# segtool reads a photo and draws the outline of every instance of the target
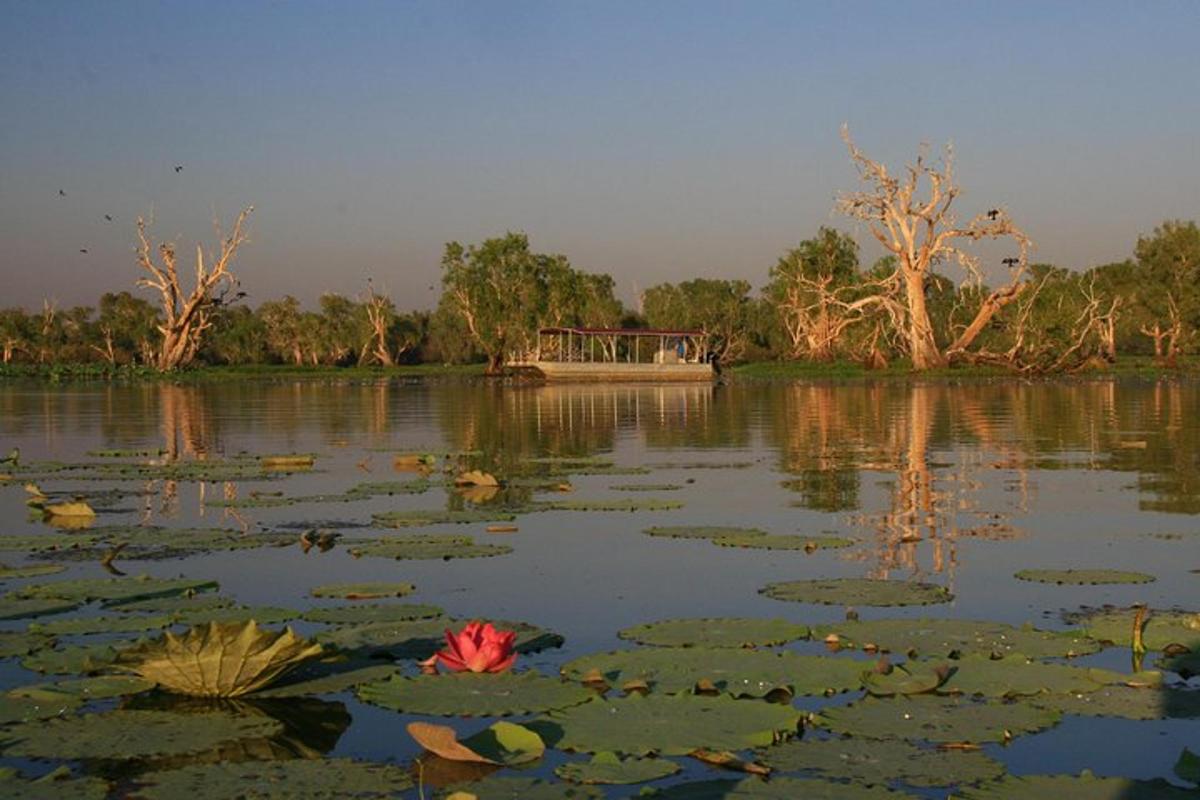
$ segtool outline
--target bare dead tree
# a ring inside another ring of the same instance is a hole
[[[369,287],[369,293],[364,306],[370,328],[370,337],[362,346],[359,356],[359,364],[366,364],[374,361],[386,367],[395,366],[395,361],[388,342],[388,334],[395,317],[394,307],[390,299],[376,293],[373,287]]]
[[[842,135],[865,189],[839,196],[838,207],[841,212],[867,223],[870,232],[898,262],[892,277],[880,282],[877,301],[901,322],[914,368],[920,370],[943,366],[964,354],[994,315],[1026,289],[1027,252],[1032,243],[1003,210],[995,209],[977,215],[961,226],[952,207],[961,190],[955,181],[952,150],[947,146],[940,165],[929,164],[923,152],[899,177],[891,175],[886,166],[867,157],[852,141],[847,127],[843,126]],[[944,352],[938,347],[926,305],[925,288],[934,269],[947,262],[956,262],[965,270],[970,281],[983,282],[978,257],[963,248],[982,239],[1011,239],[1019,246],[1019,258],[1010,268],[1009,283],[987,295],[974,318]]]
[[[146,220],[140,216],[137,221],[138,238],[137,261],[148,275],[136,281],[139,287],[154,289],[159,293],[163,319],[158,328],[162,339],[152,361],[159,371],[168,371],[190,364],[199,349],[204,332],[210,327],[212,313],[227,302],[239,283],[230,268],[238,250],[248,239],[244,224],[254,207],[250,206],[240,213],[229,235],[223,236],[218,222],[213,224],[221,247],[218,255],[209,254],[207,266],[203,250],[198,244],[197,249],[194,286],[186,291],[180,281],[175,244],[167,242],[159,244],[157,251],[159,263],[156,263]]]
[[[116,364],[116,357],[113,336],[113,331],[111,325],[105,324],[101,324],[100,331],[104,342],[103,346],[97,345],[91,345],[91,349],[95,351],[111,365]]]

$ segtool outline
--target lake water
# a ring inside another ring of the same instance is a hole
[[[520,656],[516,666],[553,674],[572,658],[636,645],[616,636],[625,627],[671,618],[781,618],[812,626],[845,620],[846,606],[779,601],[758,591],[771,582],[844,577],[926,582],[952,591],[951,602],[925,606],[853,607],[860,619],[951,618],[1066,628],[1064,614],[1095,606],[1200,609],[1200,385],[1178,381],[896,381],[832,383],[744,382],[720,386],[531,386],[467,380],[250,380],[196,385],[0,385],[0,454],[19,445],[22,470],[0,492],[5,536],[51,535],[54,529],[26,511],[21,477],[35,476],[45,492],[97,496],[96,526],[133,525],[285,532],[297,538],[296,546],[196,553],[184,558],[137,560],[118,555],[112,566],[127,574],[215,579],[222,594],[248,605],[303,609],[337,603],[312,598],[311,587],[336,582],[393,581],[416,585],[401,602],[437,605],[453,617],[520,620],[562,635],[564,645]],[[982,748],[1014,774],[1080,773],[1168,780],[1183,747],[1200,750],[1200,719],[1133,720],[1068,715],[1052,729]],[[283,754],[408,762],[421,751],[403,730],[413,718],[451,724],[464,735],[494,720],[414,717],[361,702],[349,691],[296,707],[293,727],[310,741]],[[47,464],[210,463],[280,453],[314,453],[314,469],[260,480],[172,480],[54,471]],[[432,533],[463,535],[513,549],[497,557],[415,560],[352,556],[348,539]],[[751,527],[772,533],[852,538],[849,547],[809,551],[716,547],[711,541],[647,536],[649,526]],[[487,522],[392,530],[373,525],[372,515],[395,511],[508,508],[516,511],[516,533],[486,533]],[[393,459],[408,452],[438,455],[426,492],[261,507],[247,499],[338,494],[365,482],[410,482],[422,476],[413,464]],[[1153,575],[1150,583],[1076,586],[1016,580],[1025,569],[1116,569]],[[614,511],[531,509],[544,501],[671,501],[682,508]],[[61,574],[6,582],[5,589],[68,578],[107,576],[98,560],[67,561]],[[1130,672],[1130,648],[1109,647],[1065,663]],[[483,469],[509,484],[498,491],[457,490],[448,479],[466,469]],[[741,776],[677,757],[683,773],[652,785]],[[0,666],[5,688],[63,677],[40,675],[7,658]],[[298,545],[302,530],[338,530],[345,539],[327,552]],[[545,759],[519,775],[553,778],[553,767],[584,757],[549,750]],[[796,697],[795,706],[809,710],[856,701],[858,690],[830,697]],[[783,648],[806,654],[829,654],[821,641],[802,641]],[[38,774],[57,763],[13,758],[6,761]],[[115,458],[88,454],[107,450],[152,451],[155,455]],[[22,552],[7,552],[5,564],[46,563]],[[912,794],[945,798],[948,789],[903,787]],[[609,797],[635,796],[641,787],[610,787]],[[127,780],[137,763],[122,771],[106,765],[98,771]],[[294,629],[312,635],[325,627],[299,620]],[[871,669],[875,656],[841,651]],[[56,617],[3,623],[9,631]],[[131,490],[121,497],[99,497],[113,487]],[[102,641],[62,636],[60,645]],[[1179,675],[1166,673],[1166,683],[1187,686]]]

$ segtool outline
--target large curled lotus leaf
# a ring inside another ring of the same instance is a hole
[[[136,615],[81,617],[74,617],[54,620],[43,623],[31,623],[28,630],[49,635],[77,635],[127,633],[166,628],[171,625],[173,620],[170,615],[159,614],[150,616]]]
[[[402,597],[414,592],[417,587],[407,583],[381,582],[369,582],[367,583],[348,583],[328,584],[315,587],[311,590],[312,596],[320,598],[361,599],[377,599],[391,597]]]
[[[155,682],[164,690],[179,694],[204,697],[237,697],[266,687],[303,662],[320,656],[324,651],[321,645],[299,637],[288,628],[281,632],[262,631],[252,619],[244,623],[214,623],[193,627],[180,637],[168,631],[156,640],[140,644],[121,653],[116,666]]]
[[[5,580],[38,577],[58,573],[65,570],[64,566],[56,564],[36,564],[11,567],[0,564],[0,581]]]
[[[362,684],[386,679],[397,673],[396,667],[389,663],[372,662],[368,660],[356,661],[345,661],[327,660],[323,661],[311,661],[299,666],[274,685],[255,694],[257,698],[295,697],[309,695],[333,694],[347,691]]]
[[[375,656],[385,656],[399,660],[426,659],[445,646],[445,631],[462,629],[470,620],[442,617],[408,622],[381,622],[342,626],[318,633],[316,639],[344,650]],[[527,654],[561,646],[565,640],[558,634],[527,623],[503,620],[489,620],[498,631],[512,631],[516,633],[515,649],[518,653]]]
[[[656,526],[645,529],[644,533],[653,537],[689,539],[711,539],[736,536],[742,538],[768,536],[767,532],[759,529],[729,526],[682,525],[683,526]]]
[[[495,765],[512,766],[530,763],[541,758],[545,751],[545,744],[535,732],[523,726],[504,721],[499,721],[469,737],[459,740],[456,731],[449,726],[420,722],[411,722],[405,727],[411,737],[427,751],[443,759]]]
[[[54,639],[43,632],[31,629],[24,631],[8,631],[0,632],[0,658],[8,658],[27,655],[33,652],[53,645]]]
[[[941,691],[995,698],[1028,696],[1047,693],[1090,692],[1121,681],[1123,676],[1113,672],[1029,660],[1019,654],[996,659],[973,654],[955,662],[955,671]]]
[[[944,587],[929,583],[859,578],[836,578],[832,579],[800,580],[768,584],[760,592],[771,598],[779,600],[829,605],[864,606],[894,606],[923,605],[949,602],[954,596]]]
[[[23,658],[20,664],[27,669],[48,674],[87,674],[109,667],[117,659],[122,642],[105,642],[85,645],[68,645],[51,649],[38,650]]]
[[[1037,706],[1072,715],[1114,717],[1139,720],[1150,720],[1170,718],[1200,718],[1200,691],[1157,687],[1106,686],[1096,691],[1039,695],[1029,701]]]
[[[60,768],[34,779],[25,778],[14,770],[0,770],[0,796],[19,798],[23,800],[63,800],[67,798],[74,800],[104,800],[109,795],[109,783],[98,777],[73,777],[67,768]]]
[[[1161,650],[1171,644],[1183,644],[1200,650],[1200,612],[1176,610],[1165,611],[1151,610],[1144,614],[1142,632],[1144,647],[1153,650]],[[1084,615],[1082,624],[1088,635],[1100,641],[1128,647],[1132,645],[1133,625],[1138,613],[1137,609],[1108,609]]]
[[[65,696],[78,699],[85,702],[135,694],[151,690],[155,687],[155,683],[133,676],[111,675],[94,676],[21,686],[8,691],[7,696],[54,702]]]
[[[204,752],[224,743],[243,739],[272,737],[283,730],[281,723],[271,717],[242,715],[216,711],[185,713],[139,710],[117,710],[102,713],[29,722],[6,729],[5,756],[65,759],[126,759],[139,757]]]
[[[58,614],[73,610],[79,606],[80,602],[49,598],[31,598],[15,597],[11,594],[0,596],[0,621],[23,619]]]
[[[431,509],[387,512],[374,515],[373,520],[377,525],[393,528],[419,527],[440,524],[471,524],[485,522],[494,522],[511,521],[516,518],[514,514],[500,511],[470,510],[443,510]]]
[[[1175,800],[1196,799],[1196,790],[1176,787],[1160,779],[1144,781],[1113,777],[1097,777],[1086,772],[1080,775],[1044,775],[1006,776],[1002,779],[965,790],[954,796],[963,800],[1026,800],[1030,798],[1053,798],[1057,800]]]
[[[895,780],[918,788],[971,784],[998,778],[1005,773],[1004,765],[978,751],[953,751],[919,746],[900,740],[870,740],[859,738],[840,738],[820,739],[807,737],[758,752],[759,760],[777,772],[812,772],[824,778],[849,781],[870,785],[888,785]]]
[[[680,784],[642,795],[649,800],[896,800],[909,795],[877,786],[866,786],[858,784],[837,783],[827,780],[784,777],[773,777],[768,782],[754,776],[739,780],[729,779],[715,779]]]
[[[499,556],[511,553],[513,548],[507,545],[476,543],[471,537],[452,535],[423,535],[421,536],[391,537],[352,547],[349,551],[355,557],[375,557],[402,560],[445,560]]]
[[[635,693],[622,698],[610,699],[596,697],[585,703],[551,713],[531,726],[541,733],[549,746],[564,750],[594,753],[606,751],[638,756],[653,754],[666,755],[684,755],[698,749],[738,751],[746,748],[766,746],[797,733],[802,713],[789,705],[721,696],[703,696],[684,693],[674,695],[653,693],[644,696]]]
[[[699,681],[708,681],[721,691],[737,696],[764,697],[781,690],[798,695],[816,695],[853,690],[861,687],[864,663],[851,659],[773,651],[698,647],[694,648],[653,648],[622,650],[584,656],[569,662],[562,667],[562,674],[572,680],[584,680],[596,670],[610,685],[619,686],[631,680],[643,680],[656,692],[672,692],[692,689]]]
[[[810,629],[806,626],[779,619],[735,618],[692,618],[667,620],[634,626],[617,632],[620,638],[643,644],[667,647],[719,647],[742,648],[779,645],[792,641],[809,638]]]
[[[1012,736],[1039,731],[1056,725],[1061,717],[1058,712],[1021,703],[976,702],[967,698],[919,695],[892,699],[867,698],[847,706],[826,708],[814,717],[814,723],[835,733],[874,739],[902,739],[943,743],[968,742],[972,743],[1001,742]]]
[[[435,796],[443,800],[457,799],[454,795],[472,797],[478,800],[600,800],[605,796],[602,791],[594,787],[578,786],[533,778],[498,776],[491,776],[475,782],[455,785],[445,788]]]
[[[604,751],[594,755],[590,761],[582,762],[571,762],[559,765],[555,770],[555,774],[562,779],[572,783],[590,784],[629,785],[652,781],[668,777],[679,772],[681,768],[678,764],[665,759],[628,757],[622,758],[615,753]]]
[[[257,760],[238,763],[229,762],[187,766],[177,769],[149,772],[137,777],[139,787],[131,796],[145,800],[175,800],[188,797],[202,797],[208,800],[334,800],[340,798],[384,799],[398,797],[412,785],[411,777],[405,768],[390,764],[361,762],[348,759],[315,759]]]
[[[48,719],[69,714],[84,703],[80,698],[64,694],[49,694],[37,697],[28,697],[7,693],[0,696],[0,725]]]
[[[679,501],[667,500],[656,498],[634,499],[632,497],[612,500],[566,500],[546,501],[535,504],[537,509],[555,511],[598,512],[623,512],[676,510],[682,508],[684,504]]]
[[[843,537],[821,536],[807,536],[798,534],[761,536],[751,535],[724,536],[712,538],[713,544],[723,547],[774,550],[795,550],[808,552],[824,549],[835,549],[849,547],[855,544],[855,540]]]
[[[1153,582],[1156,577],[1144,573],[1107,569],[1027,569],[1016,572],[1014,577],[1024,581],[1065,585],[1139,584]]]
[[[831,634],[837,635],[840,647],[862,647],[871,645],[880,650],[929,657],[946,657],[951,655],[994,654],[1006,655],[1019,653],[1031,658],[1072,657],[1098,652],[1100,644],[1077,631],[1047,631],[1035,629],[1030,626],[1016,627],[997,622],[949,619],[880,619],[861,621],[845,621],[817,627],[814,631],[814,638],[822,639]]]
[[[153,598],[214,590],[218,588],[217,581],[180,578],[158,578],[146,575],[132,577],[110,578],[85,578],[23,587],[15,592],[19,597],[62,600],[80,603],[100,600],[105,606],[117,606],[127,603]]]
[[[420,604],[371,604],[369,605],[349,605],[314,608],[309,609],[301,615],[304,620],[312,622],[339,625],[379,622],[399,622],[434,618],[444,615],[444,610],[436,606]]]
[[[406,713],[447,716],[502,716],[543,712],[580,704],[595,696],[591,690],[531,671],[496,673],[473,673],[467,672],[409,677],[396,675],[384,680],[358,686],[357,693],[359,700]]]

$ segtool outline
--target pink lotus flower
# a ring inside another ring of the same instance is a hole
[[[445,636],[448,647],[439,651],[435,655],[420,663],[425,672],[435,672],[438,662],[451,672],[468,671],[478,673],[498,673],[510,669],[515,661],[516,655],[514,648],[516,633],[509,631],[503,632],[496,630],[492,624],[473,621],[456,634],[447,628]]]

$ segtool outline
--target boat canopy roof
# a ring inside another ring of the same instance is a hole
[[[701,330],[663,329],[592,328],[588,327],[548,327],[539,330],[539,334],[544,334],[607,335],[632,336],[677,336],[699,337],[706,336],[705,332]]]

